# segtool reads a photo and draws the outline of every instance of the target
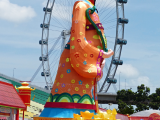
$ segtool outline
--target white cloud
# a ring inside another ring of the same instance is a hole
[[[16,4],[11,3],[9,0],[0,0],[0,19],[3,19],[9,21],[16,22],[20,22],[28,20],[36,16],[36,14],[34,10],[34,9],[29,6],[30,7],[23,6],[19,6]]]
[[[119,74],[120,73],[122,75],[128,78],[130,77],[135,77],[139,75],[138,70],[130,64],[123,64],[122,66],[118,66],[118,69],[117,69],[117,74]],[[121,72],[121,73],[120,72]]]
[[[42,4],[42,5],[44,8],[47,4],[47,0],[44,0]]]
[[[150,80],[149,77],[145,76],[139,76],[139,77],[135,79],[131,79],[130,82],[130,84],[134,86],[134,85],[137,86],[143,84],[146,86],[151,86]]]
[[[120,83],[121,89],[124,89],[126,87],[127,89],[127,86],[131,85],[126,82],[128,81],[124,82],[123,81]],[[118,88],[118,90],[119,90],[119,89]]]

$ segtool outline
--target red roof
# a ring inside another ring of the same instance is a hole
[[[15,89],[12,84],[0,81],[0,105],[5,106],[17,108],[26,109],[26,107],[19,95]]]
[[[7,120],[7,117],[0,117],[0,119]]]

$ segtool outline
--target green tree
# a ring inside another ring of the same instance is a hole
[[[133,100],[134,96],[134,92],[132,90],[128,89],[126,90],[122,89],[122,90],[117,92],[117,98],[116,98],[118,102],[118,111],[117,112],[121,114],[129,114],[129,115],[134,113],[134,109],[132,105],[131,106],[129,102]]]
[[[120,91],[117,92],[117,98],[116,98],[118,102],[118,110],[119,108],[118,112],[122,114],[130,114],[134,113],[134,111],[133,106],[130,105],[136,105],[136,109],[135,110],[136,112],[144,110],[148,110],[151,105],[152,106],[154,106],[154,104],[150,104],[150,106],[149,105],[150,99],[149,95],[150,93],[150,89],[149,87],[145,87],[144,83],[143,85],[142,83],[141,86],[137,86],[137,90],[138,91],[134,92],[133,91],[129,89],[125,90],[124,89]],[[157,89],[157,92],[160,96],[160,89]],[[154,99],[156,99],[155,97]]]
[[[134,109],[133,106],[129,105],[128,105],[124,102],[122,100],[118,100],[118,111],[117,112],[121,114],[129,114],[129,115],[134,113]]]
[[[135,94],[132,90],[128,89],[126,90],[122,89],[122,90],[117,92],[117,98],[115,99],[120,100],[127,102],[132,101],[134,98]]]
[[[152,109],[160,110],[160,102],[159,104],[160,98],[160,88],[156,88],[156,93],[153,93],[149,96],[150,100],[149,107]]]
[[[137,108],[136,107],[135,111],[140,112],[138,111],[149,110],[149,98],[150,88],[149,87],[145,87],[145,85],[144,84],[140,84],[142,85],[137,87],[137,93],[136,91],[134,100]]]

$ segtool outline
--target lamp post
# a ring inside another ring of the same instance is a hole
[[[125,91],[126,89],[126,78],[125,80]]]
[[[119,92],[120,90],[120,73],[122,72],[119,72]]]
[[[113,103],[108,103],[109,107],[110,110],[110,107],[112,104]]]
[[[13,79],[14,77],[14,70],[17,68],[13,68]]]

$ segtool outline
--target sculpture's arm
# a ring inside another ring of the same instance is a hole
[[[70,52],[71,64],[72,66],[78,74],[82,76],[87,78],[91,78],[100,77],[101,75],[101,71],[100,64],[103,54],[103,50],[99,50],[99,49],[89,44],[88,43],[85,37],[86,18],[85,11],[86,13],[87,6],[82,2],[76,2],[73,9],[72,27],[71,30],[70,47]]]

